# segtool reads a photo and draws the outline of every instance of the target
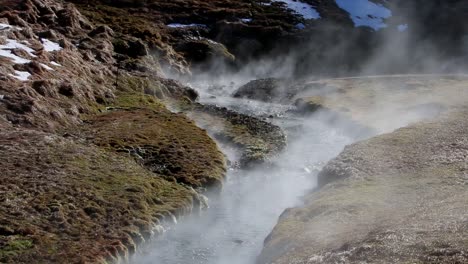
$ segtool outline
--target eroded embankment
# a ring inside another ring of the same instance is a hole
[[[382,98],[380,102],[385,102],[388,110],[410,109],[406,106],[397,107],[397,98],[404,98],[403,102],[409,102],[410,98],[418,98],[422,105],[419,118],[432,116],[430,110],[443,108],[446,112],[430,121],[418,122],[392,132],[350,145],[339,156],[328,163],[318,177],[319,189],[305,197],[303,206],[286,210],[279,219],[278,224],[266,239],[264,248],[256,263],[333,263],[337,262],[356,263],[368,262],[377,263],[409,262],[414,263],[463,263],[467,261],[468,235],[468,197],[466,192],[468,155],[467,124],[466,91],[464,79],[438,77],[433,76],[431,81],[424,77],[420,80],[406,77],[406,98],[402,90],[393,91],[388,101]],[[375,109],[372,100],[357,102],[352,94],[370,94],[369,86],[365,85],[361,89],[344,91],[348,100],[342,101],[338,97],[328,96],[328,106],[338,105],[359,106],[345,111],[352,116],[353,111],[360,120],[370,120],[379,116],[378,112],[365,113],[362,109]],[[351,85],[353,80],[333,80]],[[418,121],[402,115],[399,120]],[[384,88],[378,88],[373,94],[383,94]],[[433,87],[423,85],[434,81],[438,84]],[[396,116],[387,120],[397,122]],[[420,91],[431,91],[426,96]],[[434,102],[430,108],[428,102]],[[365,83],[370,81],[358,80]]]

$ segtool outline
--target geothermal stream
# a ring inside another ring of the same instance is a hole
[[[290,107],[222,96],[215,97],[201,92],[201,103],[215,104],[245,113],[260,116],[276,116],[268,120],[283,128],[288,138],[288,145],[273,161],[270,167],[265,166],[250,170],[229,169],[222,193],[209,200],[210,208],[196,215],[185,217],[164,234],[153,241],[132,259],[132,263],[185,264],[189,263],[220,264],[245,264],[254,263],[263,246],[263,242],[276,223],[279,216],[286,208],[300,205],[301,197],[315,186],[316,174],[327,161],[337,155],[345,146],[356,140],[356,135],[351,135],[329,123],[324,116],[317,115],[306,117],[291,116],[286,113]],[[236,153],[231,149],[220,142],[220,147],[230,160],[235,160]]]

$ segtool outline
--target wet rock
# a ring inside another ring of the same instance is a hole
[[[326,108],[324,104],[324,98],[319,96],[312,96],[314,97],[301,98],[296,100],[294,104],[297,108],[299,112],[306,113],[313,113],[321,109],[325,109]]]
[[[284,80],[272,78],[265,79],[254,80],[240,87],[233,95],[236,98],[245,98],[257,100],[267,102],[276,102],[280,100],[287,91],[286,86],[285,88]]]
[[[251,167],[268,161],[282,150],[286,144],[286,138],[282,130],[277,126],[252,116],[242,114],[225,108],[212,105],[204,105],[196,103],[185,109],[190,117],[194,119],[200,126],[208,130],[209,133],[222,142],[230,144],[240,150],[241,156],[237,162],[242,167]]]

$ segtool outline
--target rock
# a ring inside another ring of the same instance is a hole
[[[182,109],[203,128],[207,129],[210,134],[221,142],[231,145],[239,149],[240,153],[240,160],[231,161],[240,166],[246,168],[255,166],[268,161],[282,150],[286,145],[286,137],[283,131],[277,126],[253,116],[244,115],[234,111],[212,105],[204,105],[196,103]]]
[[[70,5],[68,5],[64,7],[66,8],[60,9],[60,10],[56,12],[58,24],[63,27],[67,27],[74,30],[77,29],[91,30],[93,28],[89,21],[87,21],[87,19],[81,15],[77,9]]]
[[[115,34],[114,32],[109,26],[101,25],[92,30],[89,34],[89,36],[94,37],[97,35],[99,35],[104,34],[106,39],[107,38],[114,36]]]
[[[130,37],[124,37],[120,38],[117,38],[113,40],[114,51],[118,53],[126,55],[135,58],[148,55],[148,49],[146,45],[139,39]]]
[[[57,34],[52,30],[47,30],[36,33],[38,34],[36,35],[41,38],[45,38],[52,41],[59,41]]]
[[[202,63],[212,60],[216,60],[225,63],[229,63],[234,62],[235,56],[231,54],[223,44],[206,39],[190,39],[179,43],[175,46],[175,50],[183,54],[186,59],[193,64]]]
[[[316,111],[324,108],[324,98],[319,96],[312,96],[314,97],[309,97],[297,99],[294,104],[300,112],[308,113],[312,113],[316,112]]]
[[[285,29],[279,25],[268,25],[267,21],[267,26],[261,25],[249,25],[239,22],[230,22],[225,20],[221,20],[216,23],[213,30],[212,35],[215,36],[215,40],[226,45],[229,49],[236,57],[243,58],[255,57],[264,52],[270,51],[275,46],[271,43],[276,43],[283,35],[287,35]]]
[[[239,88],[233,95],[236,98],[245,98],[257,100],[267,102],[278,102],[283,96],[286,92],[286,88],[284,84],[284,80],[272,78],[268,78],[266,79],[260,79],[251,81],[244,85]]]

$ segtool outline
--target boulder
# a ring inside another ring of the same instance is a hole
[[[200,38],[193,38],[181,42],[175,45],[174,48],[179,53],[183,54],[186,59],[193,64],[205,63],[212,60],[217,61],[221,61],[225,63],[230,63],[235,60],[235,56],[228,51],[226,47],[222,44],[208,39]]]
[[[130,57],[135,58],[148,55],[149,54],[148,47],[140,39],[128,36],[120,36],[122,37],[115,38],[112,42],[112,43],[114,47],[114,51],[121,54],[126,55]]]
[[[236,98],[244,98],[262,101],[267,102],[276,102],[281,100],[281,99],[287,91],[284,85],[284,80],[272,78],[267,78],[265,79],[259,79],[251,81],[244,85],[239,88],[233,95]]]

